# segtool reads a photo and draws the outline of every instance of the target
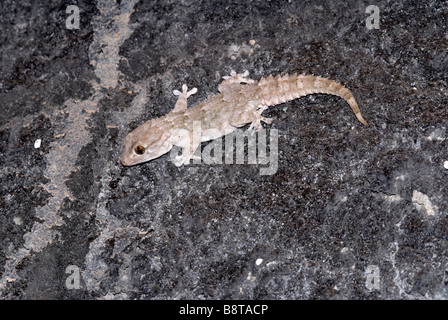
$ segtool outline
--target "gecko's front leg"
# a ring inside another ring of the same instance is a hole
[[[199,159],[201,158],[193,154],[198,148],[200,144],[200,137],[201,136],[197,137],[192,133],[198,130],[194,127],[192,132],[186,129],[175,129],[172,131],[171,138],[170,142],[174,145],[178,147],[182,148],[182,154],[176,156],[172,158],[172,162],[178,167],[182,165],[188,165],[191,159]]]
[[[194,153],[200,144],[201,137],[196,137],[193,132],[200,132],[200,129],[194,127],[199,123],[193,122],[193,127],[188,129],[184,128],[174,128],[171,133],[170,143],[183,149],[182,154],[172,158],[174,164],[179,167],[183,164],[186,165],[190,163],[190,159],[196,159]],[[181,112],[187,110],[187,98],[197,92],[197,88],[194,88],[189,91],[187,86],[185,83],[182,87],[182,92],[174,89],[173,94],[179,96],[174,109],[173,112]]]
[[[179,96],[174,108],[174,112],[185,110],[187,107],[187,98],[197,92],[197,88],[193,88],[189,91],[188,92],[188,88],[186,84],[185,83],[182,87],[182,93],[178,90],[174,90],[173,93],[174,95]]]

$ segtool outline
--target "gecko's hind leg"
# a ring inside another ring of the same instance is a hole
[[[263,128],[261,122],[266,122],[264,123],[271,124],[274,120],[274,118],[267,118],[261,115],[263,111],[267,109],[269,107],[267,106],[260,105],[253,113],[254,118],[255,118],[251,123],[249,130],[258,131],[262,129]]]
[[[249,70],[245,70],[242,74],[238,74],[234,71],[232,69],[230,76],[225,76],[222,78],[226,80],[224,82],[228,81],[230,83],[254,83],[254,80],[249,78],[247,78],[249,74]]]
[[[230,76],[225,76],[223,77],[224,81],[219,84],[218,89],[219,92],[223,93],[226,89],[235,84],[240,84],[242,83],[251,84],[255,82],[255,80],[248,78],[249,73],[246,69],[242,74],[238,74],[234,71],[232,69]]]
[[[268,124],[272,123],[274,119],[272,118],[267,118],[262,116],[261,113],[269,107],[261,105],[257,107],[249,105],[248,107],[240,110],[235,110],[232,114],[229,120],[230,125],[236,128],[241,127],[249,123],[251,124],[248,130],[258,131],[263,128],[261,122],[264,122]]]

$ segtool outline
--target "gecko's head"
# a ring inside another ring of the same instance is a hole
[[[121,157],[121,164],[125,166],[130,166],[149,161],[153,159],[157,158],[166,153],[172,148],[172,146],[169,141],[169,136],[157,127],[154,128],[150,126],[150,122],[135,129],[127,135],[124,141],[124,150]]]

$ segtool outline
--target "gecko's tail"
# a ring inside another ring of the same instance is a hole
[[[341,97],[348,103],[358,119],[362,124],[367,125],[367,123],[362,116],[357,103],[350,91],[342,85],[332,80],[312,75],[302,75],[292,74],[294,75],[275,76],[277,77],[270,76],[267,78],[263,78],[258,82],[260,99],[262,104],[268,106],[283,103],[306,95],[318,93],[335,95]]]

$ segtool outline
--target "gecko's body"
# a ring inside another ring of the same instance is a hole
[[[343,98],[350,106],[360,122],[367,125],[361,114],[355,99],[347,88],[332,80],[311,75],[288,75],[264,78],[257,82],[247,78],[247,72],[243,74],[237,74],[233,73],[218,86],[219,93],[209,97],[195,106],[187,108],[187,97],[196,92],[196,88],[188,92],[185,84],[182,92],[175,90],[174,94],[179,95],[175,108],[168,114],[159,118],[149,120],[138,127],[126,136],[124,146],[124,151],[121,158],[121,163],[126,166],[133,165],[154,159],[170,151],[174,145],[184,148],[184,152],[180,161],[176,165],[188,164],[194,152],[199,146],[201,141],[206,141],[218,138],[249,123],[254,130],[262,129],[261,122],[270,123],[274,120],[260,115],[268,106],[272,106],[314,93],[331,94]],[[200,139],[193,137],[193,127],[200,123]]]

